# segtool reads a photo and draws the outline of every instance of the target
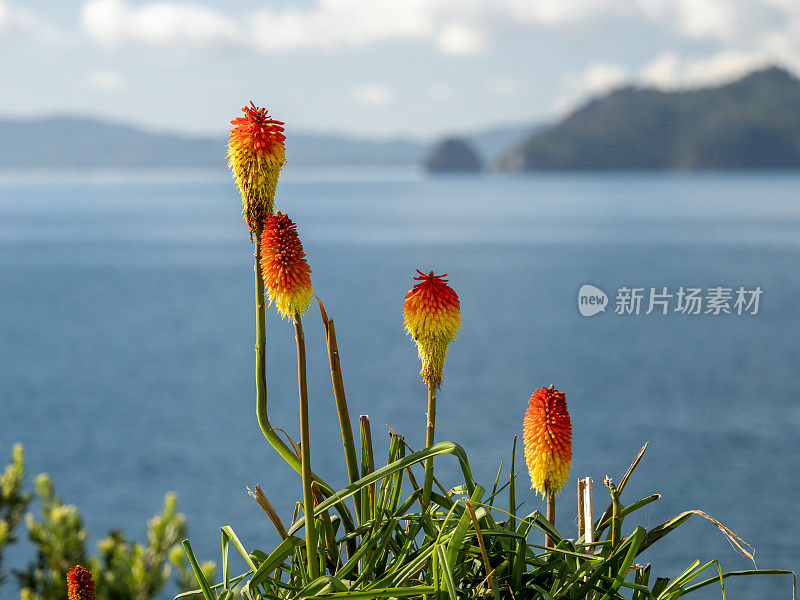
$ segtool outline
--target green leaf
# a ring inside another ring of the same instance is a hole
[[[384,477],[434,456],[441,454],[453,454],[459,461],[466,484],[471,494],[475,489],[469,462],[463,449],[457,444],[453,442],[441,442],[422,450],[414,453],[371,473],[329,497],[315,508],[314,515],[318,515],[323,511],[351,496],[357,491],[380,480]],[[302,526],[301,521],[292,525],[289,531],[290,536]]]
[[[290,535],[287,539],[283,540],[278,546],[257,569],[248,583],[246,587],[253,589],[268,577],[270,573],[276,569],[285,559],[293,553],[295,549],[305,546],[305,541],[298,537]]]
[[[201,591],[205,600],[214,600],[214,595],[203,573],[191,548],[189,540],[183,540],[182,545],[190,562],[190,564],[195,576],[199,582]]]

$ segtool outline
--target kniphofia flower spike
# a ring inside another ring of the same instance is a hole
[[[419,282],[405,296],[404,311],[405,326],[407,333],[413,336],[417,344],[419,357],[422,363],[420,374],[424,382],[430,387],[439,388],[441,384],[442,373],[450,342],[454,339],[460,327],[461,320],[459,299],[455,291],[448,285],[447,274],[434,275],[433,270],[426,275],[417,269],[418,276],[413,279]]]
[[[68,600],[95,600],[94,584],[91,571],[78,564],[68,571],[67,576],[67,587],[68,585],[67,596]]]
[[[285,148],[284,123],[270,118],[266,108],[255,106],[251,100],[250,106],[243,107],[244,116],[232,120],[228,148],[229,166],[239,187],[243,202],[243,214],[250,227],[251,234],[263,220],[273,213],[274,198],[280,172],[285,162]]]
[[[313,293],[310,277],[311,270],[306,260],[302,244],[297,233],[297,225],[286,215],[278,212],[264,221],[261,243],[261,267],[267,294],[271,304],[274,302],[280,314],[292,320],[296,314],[302,314],[311,304]]]
[[[571,442],[572,434],[571,423],[564,394],[551,387],[549,388],[538,388],[529,399],[529,406],[525,414],[523,426],[524,453],[533,488],[544,497],[557,493],[568,479],[570,470],[572,453]]]

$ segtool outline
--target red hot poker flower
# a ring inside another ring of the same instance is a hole
[[[524,453],[533,488],[545,497],[549,494],[556,494],[568,479],[572,454],[571,442],[572,434],[571,423],[564,394],[551,387],[539,388],[532,395],[524,418],[523,429]]]
[[[94,584],[91,571],[80,565],[75,565],[67,574],[68,596],[68,600],[95,600]]]
[[[404,306],[404,319],[407,333],[413,336],[418,346],[418,353],[422,364],[421,377],[426,384],[435,388],[440,388],[443,368],[450,342],[454,339],[460,327],[461,316],[458,295],[447,283],[446,274],[434,275],[433,271],[426,274],[417,269],[418,276],[413,279],[419,282],[406,294]]]
[[[243,202],[243,214],[252,231],[268,216],[273,213],[274,197],[280,172],[285,162],[285,148],[284,123],[270,118],[266,108],[256,107],[251,100],[250,106],[243,107],[244,116],[232,120],[228,148],[229,166],[239,187]]]
[[[265,220],[261,241],[261,268],[270,304],[274,301],[279,312],[282,316],[292,319],[296,313],[303,313],[311,304],[313,293],[310,277],[311,270],[306,260],[302,244],[297,233],[297,225],[286,215],[278,212]]]

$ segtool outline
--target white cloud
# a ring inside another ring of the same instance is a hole
[[[286,3],[278,6],[264,5],[238,17],[192,1],[164,0],[87,0],[83,6],[81,22],[83,32],[99,44],[134,43],[147,46],[194,49],[221,46],[239,46],[264,53],[274,53],[297,50],[332,51],[359,49],[382,43],[424,43],[445,54],[466,56],[481,53],[494,42],[512,33],[528,33],[538,30],[566,31],[575,24],[613,32],[613,26],[637,27],[647,23],[686,39],[710,41],[721,46],[720,50],[752,50],[766,46],[800,48],[800,0],[598,0],[439,0],[309,0],[303,3]],[[1,12],[6,0],[0,0],[0,29],[3,21]]]
[[[124,42],[132,42],[150,46],[197,47],[226,44],[240,44],[266,53],[303,49],[328,51],[363,47],[381,42],[404,41],[424,41],[447,55],[470,55],[482,52],[494,38],[506,31],[526,26],[558,26],[617,9],[619,5],[613,0],[464,0],[458,3],[447,0],[312,0],[309,4],[258,8],[238,21],[222,12],[195,3],[162,1],[133,5],[131,0],[88,0],[83,7],[81,21],[83,31],[96,42],[108,45]]]
[[[555,26],[585,19],[601,14],[607,14],[611,12],[625,12],[625,3],[613,0],[498,0],[493,3],[486,3],[494,6],[495,10],[506,14],[514,21],[519,21],[547,26]]]
[[[625,67],[616,63],[604,62],[596,62],[588,65],[580,72],[566,74],[563,78],[563,84],[567,91],[554,102],[554,112],[558,115],[564,115],[570,112],[590,97],[604,94],[626,83],[630,78],[630,71]]]
[[[708,38],[722,40],[729,40],[735,37],[742,27],[741,17],[747,12],[746,0],[636,0],[637,7],[646,17],[669,26],[679,33],[692,38]]]
[[[391,102],[393,95],[390,89],[386,85],[375,83],[370,83],[357,86],[353,89],[352,95],[355,101],[363,105],[371,107],[383,107]]]
[[[681,78],[680,71],[681,67],[680,60],[676,54],[672,52],[663,52],[653,59],[642,68],[639,77],[643,83],[663,88],[675,87],[677,81]]]
[[[585,91],[596,94],[605,92],[618,87],[624,83],[629,77],[629,73],[628,69],[618,64],[602,62],[590,64],[581,74],[579,80],[579,84]]]
[[[331,50],[341,48],[356,48],[383,41],[420,40],[431,42],[444,54],[469,55],[483,51],[497,32],[522,25],[558,25],[593,16],[604,10],[611,10],[618,4],[613,0],[464,0],[456,3],[450,0],[317,0],[305,6],[257,10],[250,21],[252,42],[264,52],[304,48]]]
[[[106,70],[99,70],[88,73],[87,81],[90,86],[100,91],[107,92],[115,92],[121,90],[125,85],[125,80],[123,76],[116,71]]]
[[[457,23],[453,22],[443,26],[437,37],[437,45],[440,50],[447,54],[458,55],[467,55],[479,53],[485,48],[487,41],[485,34],[476,28],[462,23]]]
[[[723,84],[737,79],[754,70],[777,64],[800,73],[800,53],[785,53],[779,56],[761,51],[722,50],[705,56],[682,56],[670,51],[660,53],[635,72],[615,63],[592,63],[580,72],[566,75],[563,80],[566,92],[556,99],[553,111],[558,115],[563,115],[571,111],[591,97],[604,94],[627,83],[635,82],[639,84],[670,90]]]
[[[657,56],[640,70],[640,79],[643,83],[665,89],[672,89],[697,86],[722,84],[734,80],[755,69],[762,68],[777,62],[791,69],[799,63],[787,56],[782,59],[770,56],[762,52],[755,52],[724,50],[707,56],[682,58],[671,52],[666,52]]]
[[[237,44],[241,38],[238,27],[234,20],[217,11],[196,4],[160,2],[138,7],[131,6],[122,0],[91,0],[83,6],[81,21],[82,28],[95,42],[105,45],[114,45],[122,43],[133,43],[162,48],[168,47],[193,49]]]
[[[321,49],[356,48],[383,41],[431,38],[437,33],[437,0],[318,0],[309,6],[301,8],[261,9],[256,11],[251,18],[250,36],[256,46],[265,52],[304,48]]]
[[[625,67],[616,63],[604,62],[596,62],[588,65],[581,71],[577,73],[570,73],[564,76],[563,81],[565,85],[571,92],[572,96],[585,96],[605,93],[624,84],[630,77],[630,71]]]

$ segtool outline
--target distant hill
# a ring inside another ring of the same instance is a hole
[[[461,133],[457,133],[457,137],[464,137],[486,164],[497,164],[510,149],[517,146],[537,131],[543,128],[542,125],[533,125],[526,123],[519,123],[509,125],[497,126],[480,130],[476,133],[466,136]]]
[[[467,141],[461,138],[446,138],[434,146],[424,161],[424,168],[431,173],[477,173],[483,169],[483,161]]]
[[[800,81],[783,69],[774,67],[752,73],[735,82],[717,87],[671,92],[645,88],[625,87],[590,102],[561,121],[534,133],[507,153],[500,163],[501,170],[510,172],[555,169],[739,169],[800,168]]]
[[[220,167],[225,164],[226,138],[196,138],[147,131],[136,127],[91,119],[71,117],[54,117],[34,120],[0,120],[0,168],[35,168],[46,167],[69,168],[124,167]],[[420,163],[425,151],[425,144],[411,140],[374,141],[340,136],[292,132],[287,141],[287,157],[292,165],[309,166],[327,166],[414,165]]]
[[[662,169],[800,169],[800,81],[785,70],[775,67],[752,73],[735,82],[716,87],[668,92],[652,88],[624,87],[589,102],[559,122],[548,126],[516,125],[497,127],[460,135],[481,162],[507,172],[543,170]],[[133,126],[78,117],[54,117],[25,120],[0,119],[0,168],[195,167],[220,168],[224,163],[226,140],[223,134],[218,138],[190,137],[146,130]],[[292,166],[417,166],[430,156],[436,145],[413,139],[373,140],[290,130],[287,139],[287,158]],[[444,156],[440,146],[438,159],[448,162],[454,156]]]

